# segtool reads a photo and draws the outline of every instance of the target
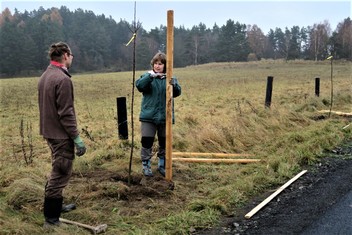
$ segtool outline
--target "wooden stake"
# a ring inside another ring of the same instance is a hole
[[[166,156],[165,171],[166,169],[165,178],[168,182],[172,180],[172,107],[173,91],[171,83],[172,78],[173,74],[173,50],[174,50],[173,46],[174,30],[173,13],[172,9],[167,12],[167,62],[166,66],[167,71],[166,92]]]
[[[202,158],[173,158],[173,161],[179,161],[195,163],[249,163],[258,162],[261,160],[259,159],[222,159],[216,158],[218,159]]]
[[[351,117],[352,116],[352,112],[348,113],[337,111],[323,110],[317,111],[320,113],[331,113],[341,116]]]
[[[287,187],[291,184],[301,176],[307,172],[307,170],[304,170],[298,174],[293,178],[282,186],[276,191],[267,198],[257,206],[244,216],[248,219],[250,218],[262,208]]]
[[[206,153],[188,152],[173,152],[172,155],[175,156],[192,157],[192,156],[209,157],[251,157],[254,156],[249,154],[245,154],[227,153]]]

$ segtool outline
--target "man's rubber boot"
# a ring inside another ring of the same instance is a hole
[[[46,197],[44,200],[44,218],[45,216],[44,228],[48,228],[54,226],[60,226],[60,221],[59,219],[61,214],[63,198],[62,197],[58,198],[50,198]]]
[[[62,213],[66,213],[71,211],[75,209],[76,209],[76,205],[74,204],[66,204],[68,205],[63,205],[61,211]]]

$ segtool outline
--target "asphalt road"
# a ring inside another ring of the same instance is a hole
[[[352,235],[352,141],[349,141],[346,145],[333,150],[328,156],[321,159],[321,161],[311,166],[307,173],[302,176],[252,217],[249,219],[244,219],[244,215],[269,196],[272,192],[266,194],[254,199],[247,205],[243,209],[238,211],[233,217],[224,218],[220,225],[211,229],[199,231],[194,234],[201,235],[218,235],[222,234],[241,235]]]
[[[303,235],[338,235],[336,234],[343,235],[352,235],[352,190],[344,196],[335,204],[319,219],[308,227],[302,234]],[[352,183],[352,182],[345,182],[348,183]]]

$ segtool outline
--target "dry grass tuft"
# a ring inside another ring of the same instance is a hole
[[[29,208],[39,208],[42,206],[44,191],[43,185],[39,184],[35,182],[30,178],[23,178],[14,181],[10,186],[5,189],[7,193],[6,198],[7,203],[15,209]]]

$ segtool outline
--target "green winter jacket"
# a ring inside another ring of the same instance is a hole
[[[155,124],[165,124],[166,122],[166,78],[155,77],[151,77],[149,73],[144,73],[136,82],[136,86],[138,91],[142,92],[143,96],[141,106],[141,110],[139,120],[146,122],[151,122]],[[173,88],[173,98],[178,97],[181,93],[181,88],[176,78],[172,78]],[[174,124],[174,109],[172,106],[172,121]]]

